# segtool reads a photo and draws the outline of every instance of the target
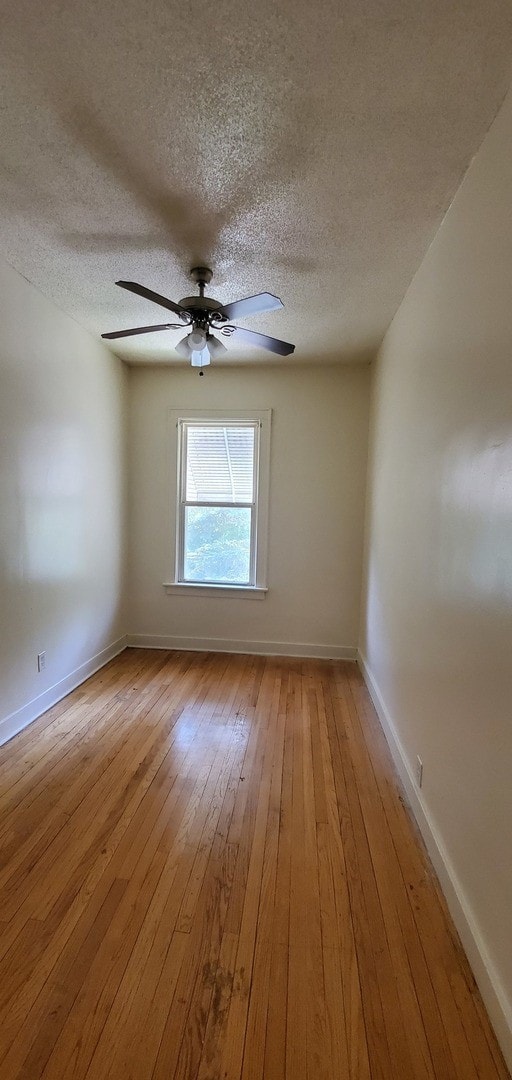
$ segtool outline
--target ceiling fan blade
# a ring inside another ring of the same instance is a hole
[[[226,346],[218,338],[211,334],[209,334],[207,338],[207,346],[212,357],[218,356],[222,353],[227,351]]]
[[[189,321],[191,320],[184,308],[163,296],[135,282],[125,281],[117,281],[116,285],[136,294],[148,299],[153,302],[176,313],[184,320]]]
[[[266,292],[235,301],[222,307],[221,313],[229,319],[243,317],[274,310],[283,307],[282,301],[278,297]]]
[[[118,338],[171,329],[182,329],[182,324],[169,324],[171,323],[140,327],[102,334],[101,337],[105,339],[114,339]]]
[[[235,326],[229,335],[250,345],[263,348],[280,355],[288,355],[294,352],[295,347],[293,344],[285,342],[275,338],[240,327]]]

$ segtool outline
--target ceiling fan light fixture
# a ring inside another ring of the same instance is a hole
[[[187,337],[187,342],[191,350],[202,352],[205,348],[207,343],[206,332],[200,328],[195,327],[191,333]]]
[[[191,365],[193,367],[202,368],[209,365],[211,360],[211,353],[209,348],[207,335],[205,330],[200,327],[195,326],[193,330],[188,334],[184,341],[189,354]]]
[[[208,347],[206,347],[201,350],[194,350],[190,352],[191,366],[194,367],[201,368],[210,365],[210,353]]]

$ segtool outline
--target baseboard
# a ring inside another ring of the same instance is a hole
[[[311,658],[355,660],[358,652],[355,647],[264,641],[243,641],[230,639],[181,637],[177,636],[132,634],[127,636],[127,647],[155,649],[220,652],[285,656]]]
[[[470,905],[424,799],[415,782],[412,768],[378,686],[364,656],[359,651],[358,662],[394,760],[438,878],[452,917],[464,948],[508,1067],[512,1071],[512,1006],[487,951],[482,935],[472,913]]]
[[[3,745],[59,701],[126,648],[126,637],[122,636],[81,665],[55,684],[0,722],[0,745]]]

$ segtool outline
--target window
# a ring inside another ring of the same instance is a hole
[[[217,596],[222,589],[228,595],[264,594],[266,590],[265,569],[268,480],[268,449],[270,412],[259,412],[255,414],[206,414],[195,416],[176,413],[176,565],[173,585],[180,589],[210,591]]]

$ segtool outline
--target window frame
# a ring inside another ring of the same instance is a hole
[[[171,538],[172,572],[168,581],[163,583],[167,592],[206,596],[241,597],[263,600],[268,590],[267,579],[267,557],[271,410],[171,410],[172,437],[171,442]],[[229,425],[255,425],[255,484],[253,503],[239,503],[216,501],[186,503],[186,446],[184,442],[188,425],[195,423],[214,426]],[[187,505],[240,506],[251,508],[251,551],[250,582],[246,584],[236,584],[188,581],[184,579],[184,535],[185,509]]]

